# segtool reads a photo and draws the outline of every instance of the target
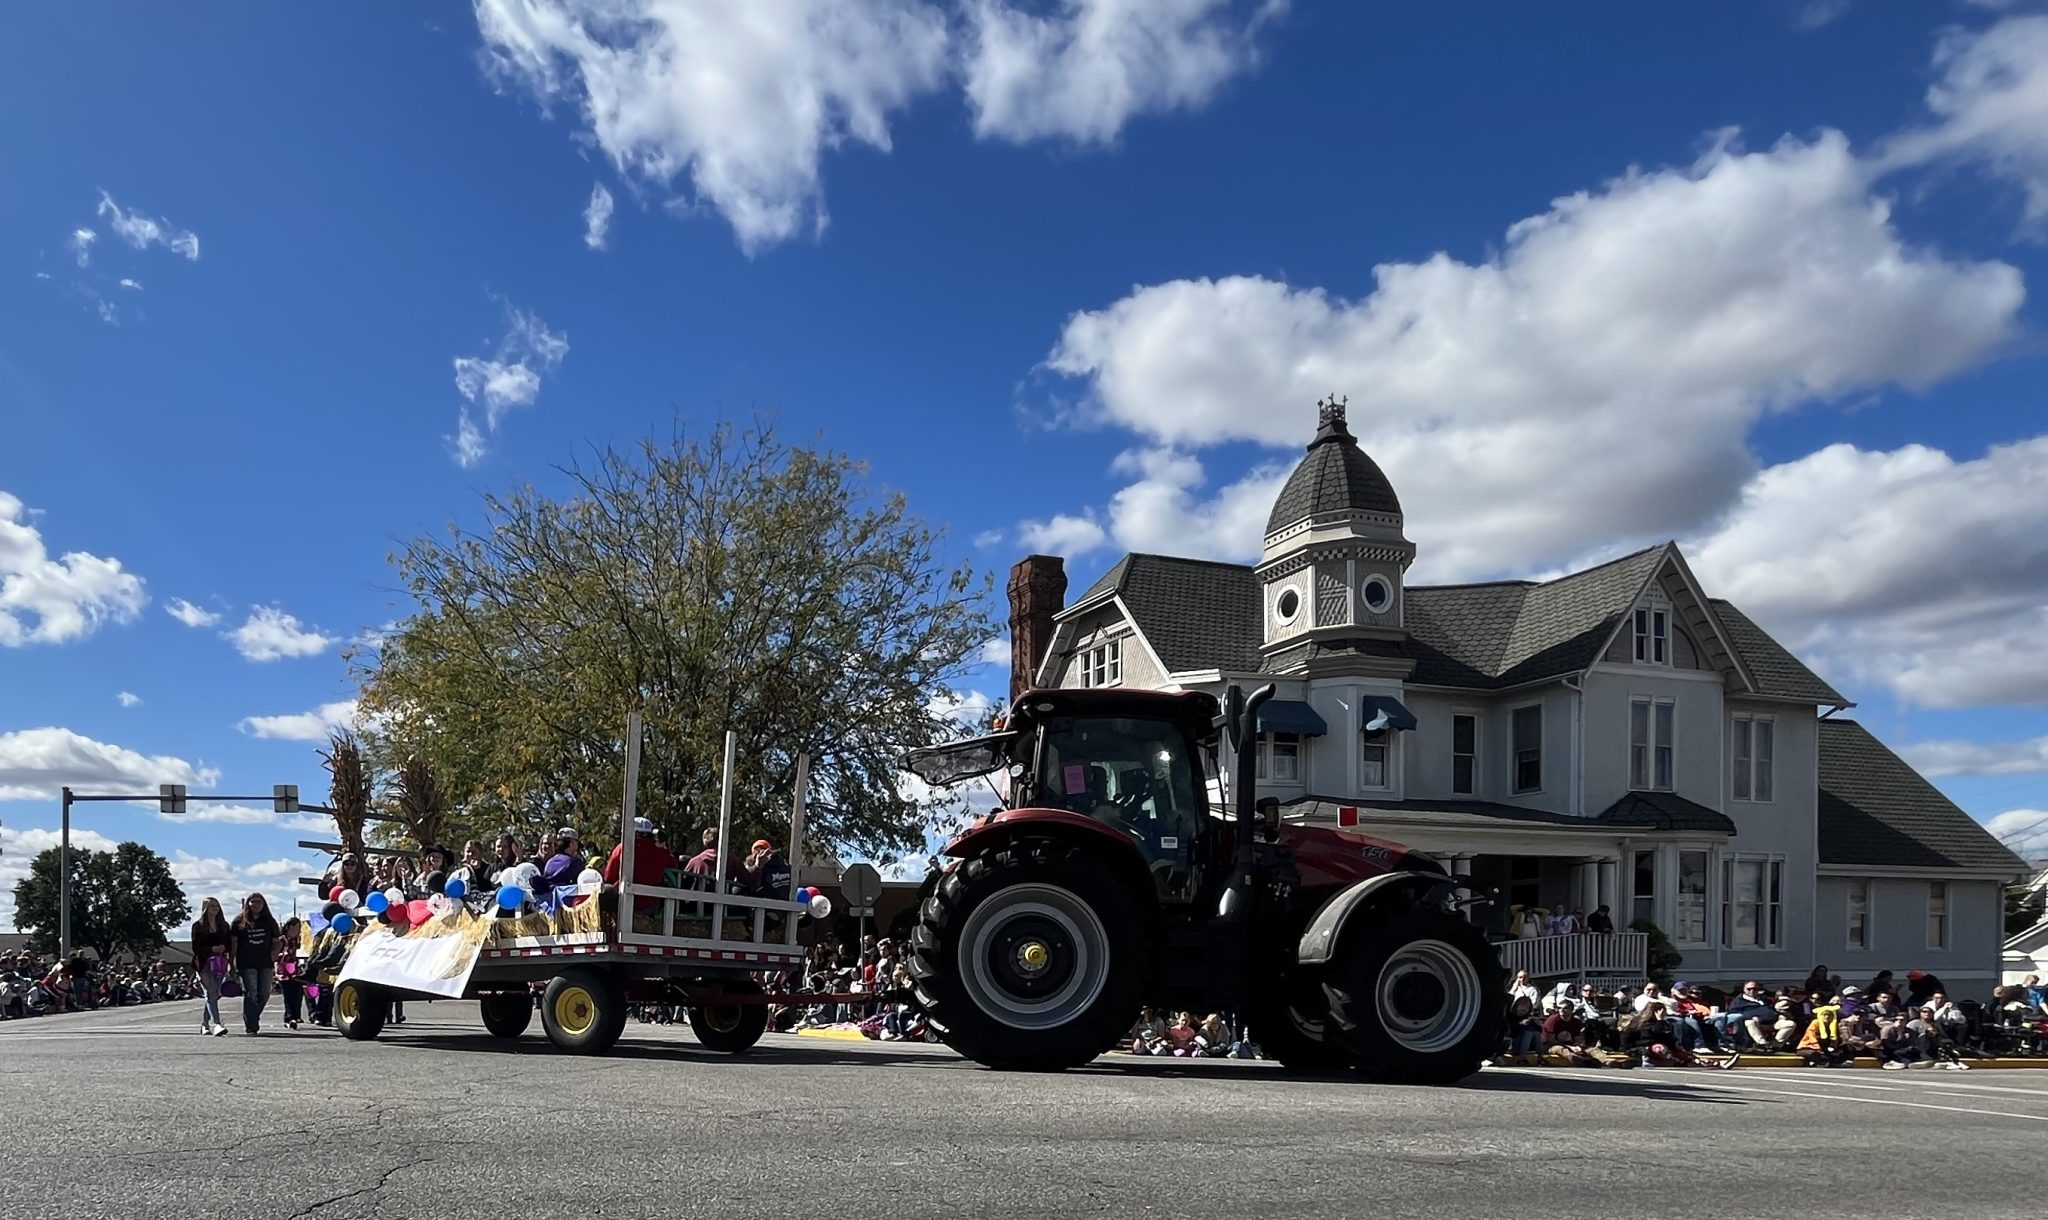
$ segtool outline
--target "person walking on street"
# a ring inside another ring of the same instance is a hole
[[[280,929],[262,894],[253,892],[244,902],[242,912],[233,922],[234,946],[234,964],[239,974],[243,991],[242,1004],[245,1029],[249,1035],[260,1033],[260,1020],[273,986],[273,958],[279,938]]]
[[[219,1012],[223,980],[232,972],[233,933],[217,898],[209,897],[203,900],[200,918],[192,926],[193,966],[198,975],[203,993],[202,1035],[225,1035],[226,1029]]]
[[[283,998],[285,1024],[288,1029],[296,1030],[300,1024],[305,984],[301,974],[302,966],[299,957],[302,922],[294,915],[281,926],[274,961],[278,989]]]

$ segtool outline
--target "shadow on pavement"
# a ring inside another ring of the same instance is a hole
[[[721,1066],[777,1064],[828,1065],[855,1064],[920,1064],[940,1066],[969,1066],[958,1060],[876,1050],[853,1052],[835,1049],[827,1042],[816,1047],[786,1048],[765,1042],[742,1056],[709,1051],[688,1043],[635,1041],[623,1039],[598,1058],[617,1060],[665,1061]],[[502,1040],[483,1033],[401,1033],[378,1040],[392,1048],[563,1058],[566,1054],[552,1046],[545,1037],[532,1032],[516,1040]]]

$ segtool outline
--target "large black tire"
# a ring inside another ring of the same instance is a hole
[[[1346,932],[1330,986],[1333,1040],[1352,1054],[1357,1068],[1371,1078],[1404,1083],[1449,1084],[1466,1078],[1499,1049],[1506,1002],[1505,981],[1493,949],[1479,929],[1460,917],[1439,910],[1401,911]]]
[[[624,991],[615,978],[603,971],[584,966],[564,971],[549,982],[542,999],[541,1013],[543,1028],[550,1041],[561,1050],[583,1054],[600,1054],[611,1048],[623,1031],[628,1012]]]
[[[335,1028],[347,1040],[364,1041],[376,1039],[385,1027],[391,1010],[391,1001],[387,994],[376,988],[351,980],[336,985],[331,1017]]]
[[[1044,842],[1022,842],[967,861],[947,873],[921,908],[909,966],[916,996],[944,1041],[963,1055],[997,1069],[1057,1071],[1087,1063],[1120,1041],[1139,1012],[1146,966],[1145,933],[1138,902],[1108,869],[1077,849]]]
[[[692,1034],[706,1049],[727,1054],[741,1054],[753,1048],[764,1034],[768,1020],[768,1007],[763,1004],[738,1004],[719,1006],[690,1006],[688,1012]],[[721,985],[726,992],[760,994],[760,987],[750,979]]]
[[[1255,997],[1248,1002],[1247,1026],[1250,1040],[1257,1044],[1266,1058],[1279,1062],[1287,1071],[1310,1075],[1331,1075],[1349,1071],[1356,1061],[1353,1052],[1330,1037],[1328,1000],[1318,983],[1299,983],[1285,979],[1269,993]]]
[[[489,1033],[501,1039],[518,1039],[529,1026],[535,1010],[531,995],[526,991],[485,994],[480,1001],[482,1021]]]

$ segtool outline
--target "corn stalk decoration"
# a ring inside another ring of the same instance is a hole
[[[442,844],[447,820],[446,797],[439,783],[435,767],[430,759],[414,754],[399,767],[396,776],[396,813],[409,830],[418,846],[423,850]]]
[[[352,733],[345,729],[331,733],[328,750],[320,755],[331,777],[329,803],[340,840],[346,851],[362,856],[365,850],[365,831],[371,804],[371,785],[362,750]]]

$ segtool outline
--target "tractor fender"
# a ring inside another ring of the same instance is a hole
[[[979,819],[941,850],[944,856],[959,860],[990,853],[1020,839],[1048,840],[1078,846],[1102,859],[1125,882],[1147,907],[1151,905],[1154,884],[1137,840],[1129,832],[1096,819],[1066,811],[1032,808],[1000,811]]]
[[[1340,935],[1355,913],[1368,907],[1375,898],[1408,892],[1412,899],[1421,902],[1450,897],[1455,887],[1447,878],[1418,872],[1394,872],[1357,882],[1347,887],[1325,902],[1304,931],[1297,949],[1297,962],[1308,965],[1323,965],[1333,961]]]

